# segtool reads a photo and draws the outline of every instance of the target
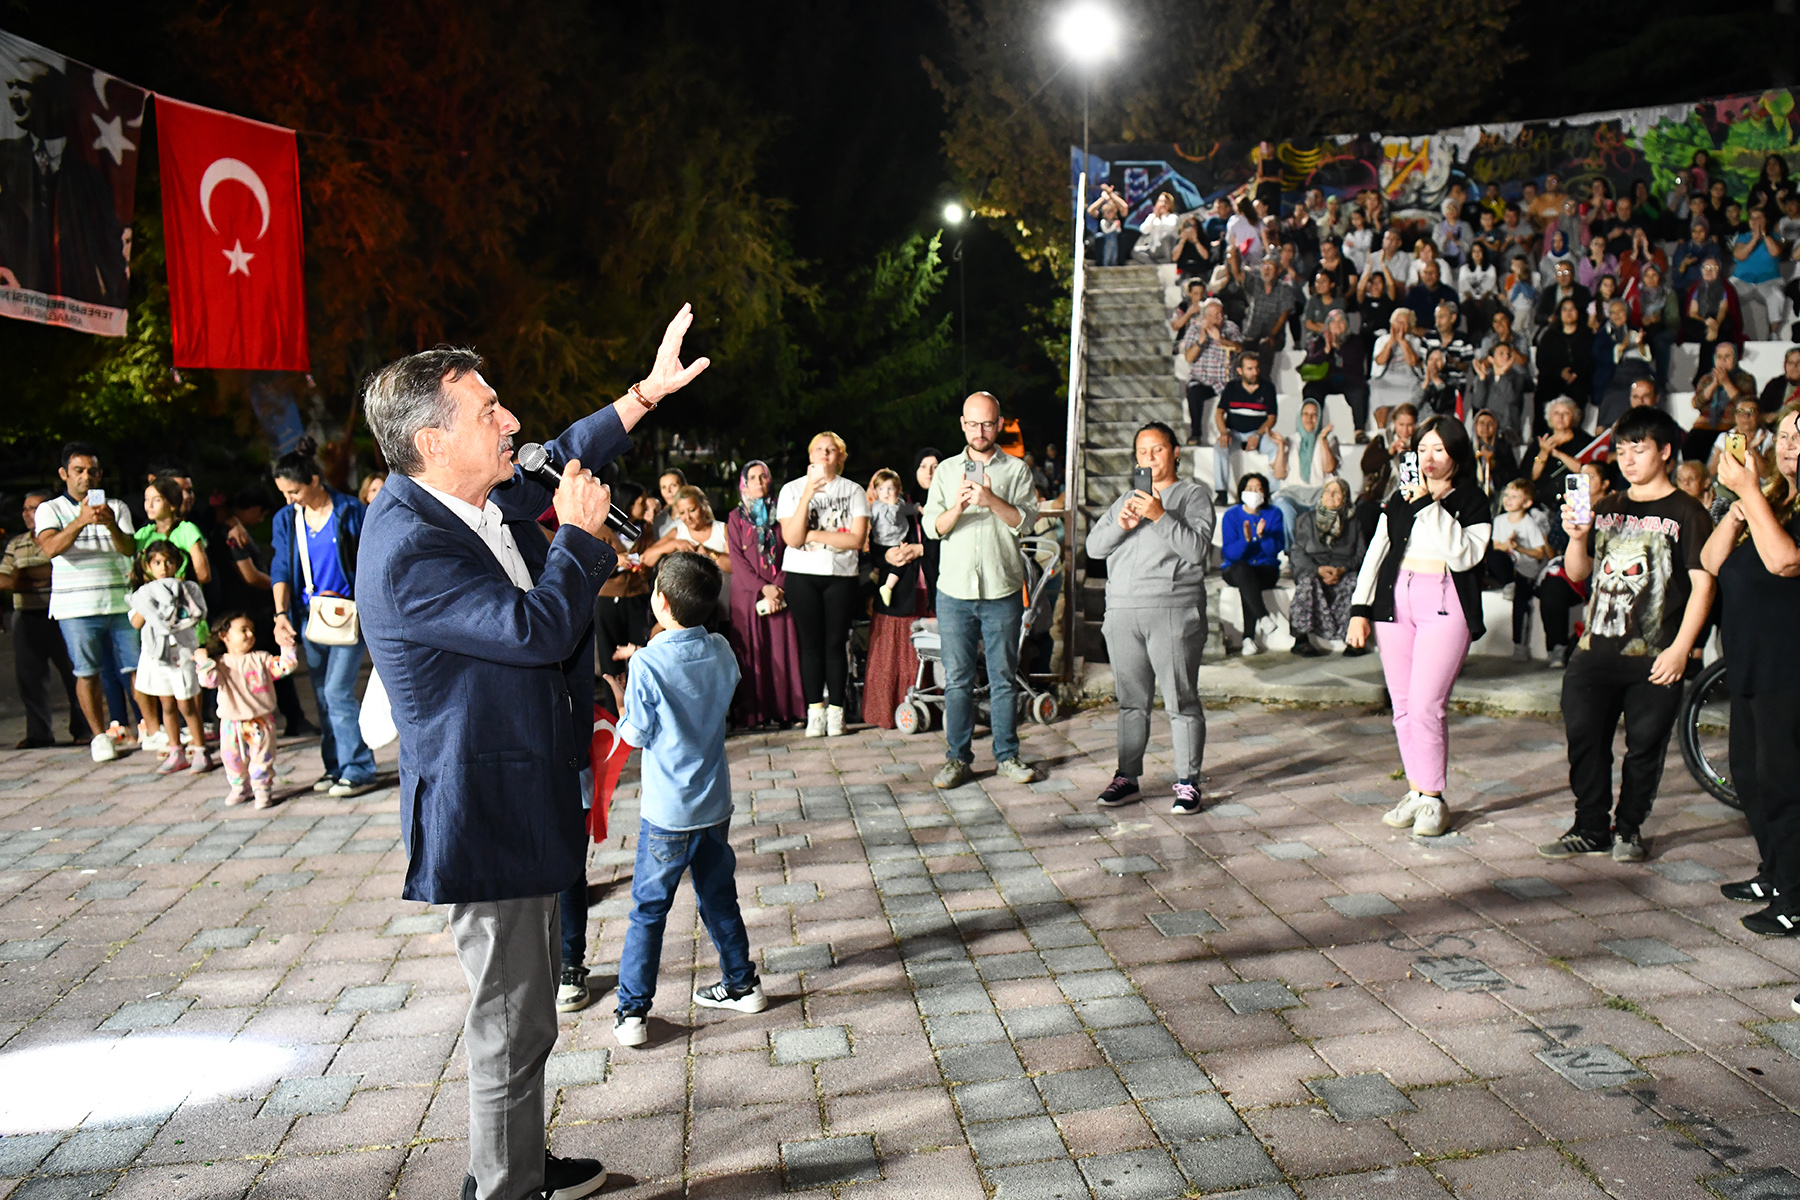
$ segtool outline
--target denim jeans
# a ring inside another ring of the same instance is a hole
[[[978,641],[985,646],[993,752],[997,763],[1018,757],[1016,673],[1023,604],[1018,594],[991,600],[962,600],[940,592],[937,611],[945,677],[946,760],[971,764]]]
[[[300,641],[308,667],[321,724],[321,754],[325,771],[341,781],[359,785],[375,779],[376,769],[372,752],[363,741],[359,725],[360,706],[354,690],[365,650],[362,641],[350,646],[323,646],[301,637]]]
[[[1214,465],[1213,471],[1215,492],[1225,492],[1228,496],[1236,492],[1236,481],[1232,476],[1231,454],[1233,450],[1243,450],[1252,433],[1248,432],[1228,431],[1228,445],[1220,446],[1215,443],[1213,447]],[[1270,435],[1265,434],[1258,441],[1258,450],[1268,453]]]
[[[648,1013],[654,999],[665,925],[683,871],[692,871],[698,911],[718,950],[724,982],[733,989],[746,986],[757,978],[736,893],[735,854],[728,840],[729,820],[698,830],[670,831],[641,819],[632,890],[633,906],[622,952],[617,1002],[619,1012]]]

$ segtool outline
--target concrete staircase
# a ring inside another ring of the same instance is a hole
[[[1090,269],[1085,290],[1084,412],[1080,433],[1083,473],[1077,546],[1085,539],[1086,530],[1128,486],[1133,463],[1132,436],[1146,421],[1157,420],[1169,424],[1180,436],[1185,433],[1186,416],[1182,390],[1171,371],[1171,345],[1164,273],[1149,265]],[[1105,661],[1105,648],[1099,625],[1104,613],[1104,578],[1083,579],[1080,611],[1086,630],[1078,640],[1079,652],[1090,661]]]

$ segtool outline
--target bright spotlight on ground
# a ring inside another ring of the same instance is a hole
[[[1110,11],[1099,3],[1077,3],[1067,10],[1057,23],[1056,38],[1066,53],[1078,64],[1089,65],[1110,58],[1116,53],[1120,34],[1119,25]]]
[[[953,202],[946,205],[943,210],[943,218],[948,225],[959,225],[965,218],[966,214],[964,209],[958,204]]]
[[[21,1134],[74,1128],[84,1123],[115,1124],[168,1113],[184,1103],[265,1092],[296,1057],[288,1048],[248,1039],[214,1036],[141,1034],[119,1039],[100,1039],[36,1047],[0,1054],[0,1134]]]

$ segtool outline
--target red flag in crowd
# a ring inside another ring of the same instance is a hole
[[[309,369],[304,299],[303,264],[296,132],[158,96],[156,103],[167,260],[173,322],[175,367],[303,371]]]
[[[618,736],[613,713],[596,703],[591,747],[594,790],[589,817],[589,832],[595,843],[606,840],[608,810],[621,773],[633,748]]]

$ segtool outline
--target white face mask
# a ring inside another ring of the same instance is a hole
[[[1264,498],[1260,491],[1247,491],[1241,494],[1240,503],[1247,512],[1255,512],[1260,508]]]

